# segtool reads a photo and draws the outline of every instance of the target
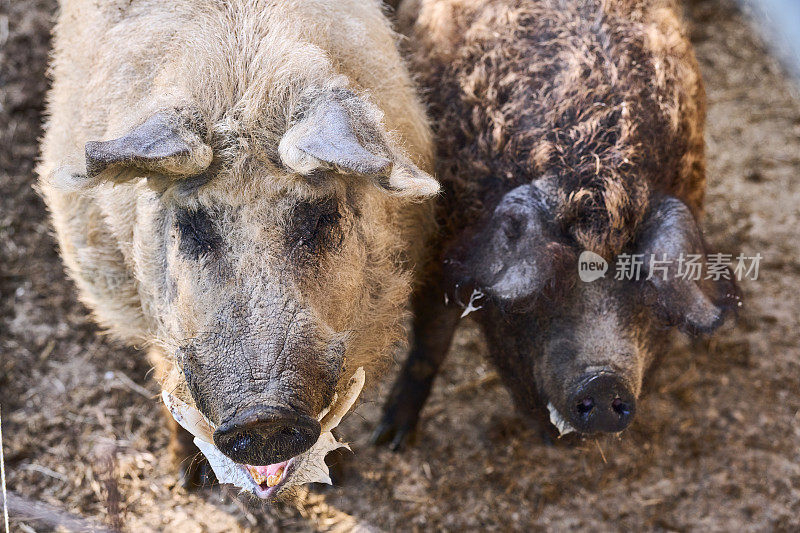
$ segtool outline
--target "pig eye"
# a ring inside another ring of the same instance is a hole
[[[179,209],[176,213],[176,225],[179,235],[179,249],[181,253],[196,260],[211,253],[219,247],[220,238],[207,212],[202,209],[193,210]]]
[[[524,220],[515,216],[508,216],[503,223],[503,233],[508,241],[516,241],[522,236],[524,228]]]
[[[317,255],[324,251],[334,249],[341,245],[344,235],[340,227],[341,215],[338,203],[335,199],[331,198],[318,202],[303,202],[294,207],[290,223],[287,229],[287,236],[290,246],[295,249],[299,248]]]

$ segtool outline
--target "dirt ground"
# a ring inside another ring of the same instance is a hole
[[[302,503],[269,509],[233,498],[230,491],[212,487],[189,493],[175,487],[165,450],[168,434],[161,424],[155,386],[140,352],[115,345],[99,335],[62,271],[41,201],[31,189],[46,83],[44,73],[55,0],[0,0],[0,393],[8,487],[17,494],[126,531],[395,530],[612,530],[800,531],[800,232],[800,103],[793,88],[730,0],[695,1],[686,7],[710,98],[708,131],[709,181],[707,232],[710,242],[727,253],[763,254],[759,280],[742,283],[746,304],[737,322],[707,341],[690,342],[678,336],[661,366],[652,373],[634,425],[618,438],[562,440],[550,445],[514,413],[510,400],[480,355],[486,350],[473,324],[464,324],[425,413],[419,444],[401,455],[368,446],[367,439],[377,420],[385,385],[367,398],[341,428],[356,450],[340,486],[312,490]],[[48,531],[47,525],[11,515],[12,531]]]

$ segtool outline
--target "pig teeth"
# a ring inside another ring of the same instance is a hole
[[[256,468],[248,466],[248,470],[256,484],[260,485],[269,480],[269,478],[262,475]]]
[[[256,484],[262,485],[266,482],[267,487],[273,487],[279,483],[283,475],[284,469],[283,467],[276,471],[273,475],[265,476],[258,471],[256,467],[248,466],[247,468],[252,477]]]
[[[272,487],[278,484],[281,479],[283,472],[283,468],[279,470],[273,475],[267,477],[267,485],[268,487]]]

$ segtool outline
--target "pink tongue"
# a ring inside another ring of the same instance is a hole
[[[262,466],[250,466],[255,470],[261,475],[267,477],[273,475],[286,465],[288,461],[283,461],[283,462],[270,465]]]

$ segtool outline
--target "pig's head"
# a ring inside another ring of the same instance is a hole
[[[551,420],[561,432],[576,431],[580,433],[620,432],[629,425],[634,416],[644,374],[667,330],[673,325],[691,334],[711,332],[723,322],[726,314],[738,304],[739,297],[732,281],[691,280],[678,275],[679,257],[705,253],[705,246],[696,222],[687,206],[672,196],[655,197],[634,238],[621,253],[643,256],[640,279],[617,279],[612,265],[602,278],[582,282],[578,275],[578,257],[582,249],[555,220],[554,211],[555,199],[544,182],[517,187],[505,195],[474,237],[451,253],[452,285],[457,285],[464,301],[470,293],[483,295],[477,317],[487,335],[491,356],[520,408],[524,410],[547,404]],[[654,269],[656,275],[648,280],[651,256],[666,262],[667,270]]]
[[[426,237],[427,208],[419,203],[439,191],[437,182],[408,159],[382,124],[380,113],[367,99],[343,88],[310,91],[291,105],[284,120],[262,128],[254,122],[244,134],[232,117],[212,117],[191,105],[162,108],[137,122],[117,139],[86,143],[86,175],[71,177],[67,186],[90,186],[108,204],[120,203],[118,215],[132,220],[130,233],[124,237],[154,341],[175,357],[177,396],[195,404],[215,429],[213,436],[215,447],[238,464],[260,466],[285,464],[312,447],[320,436],[320,416],[353,372],[379,358],[400,337],[404,304],[410,289],[410,269]],[[118,202],[124,189],[130,202]],[[277,489],[265,487],[264,497]]]

